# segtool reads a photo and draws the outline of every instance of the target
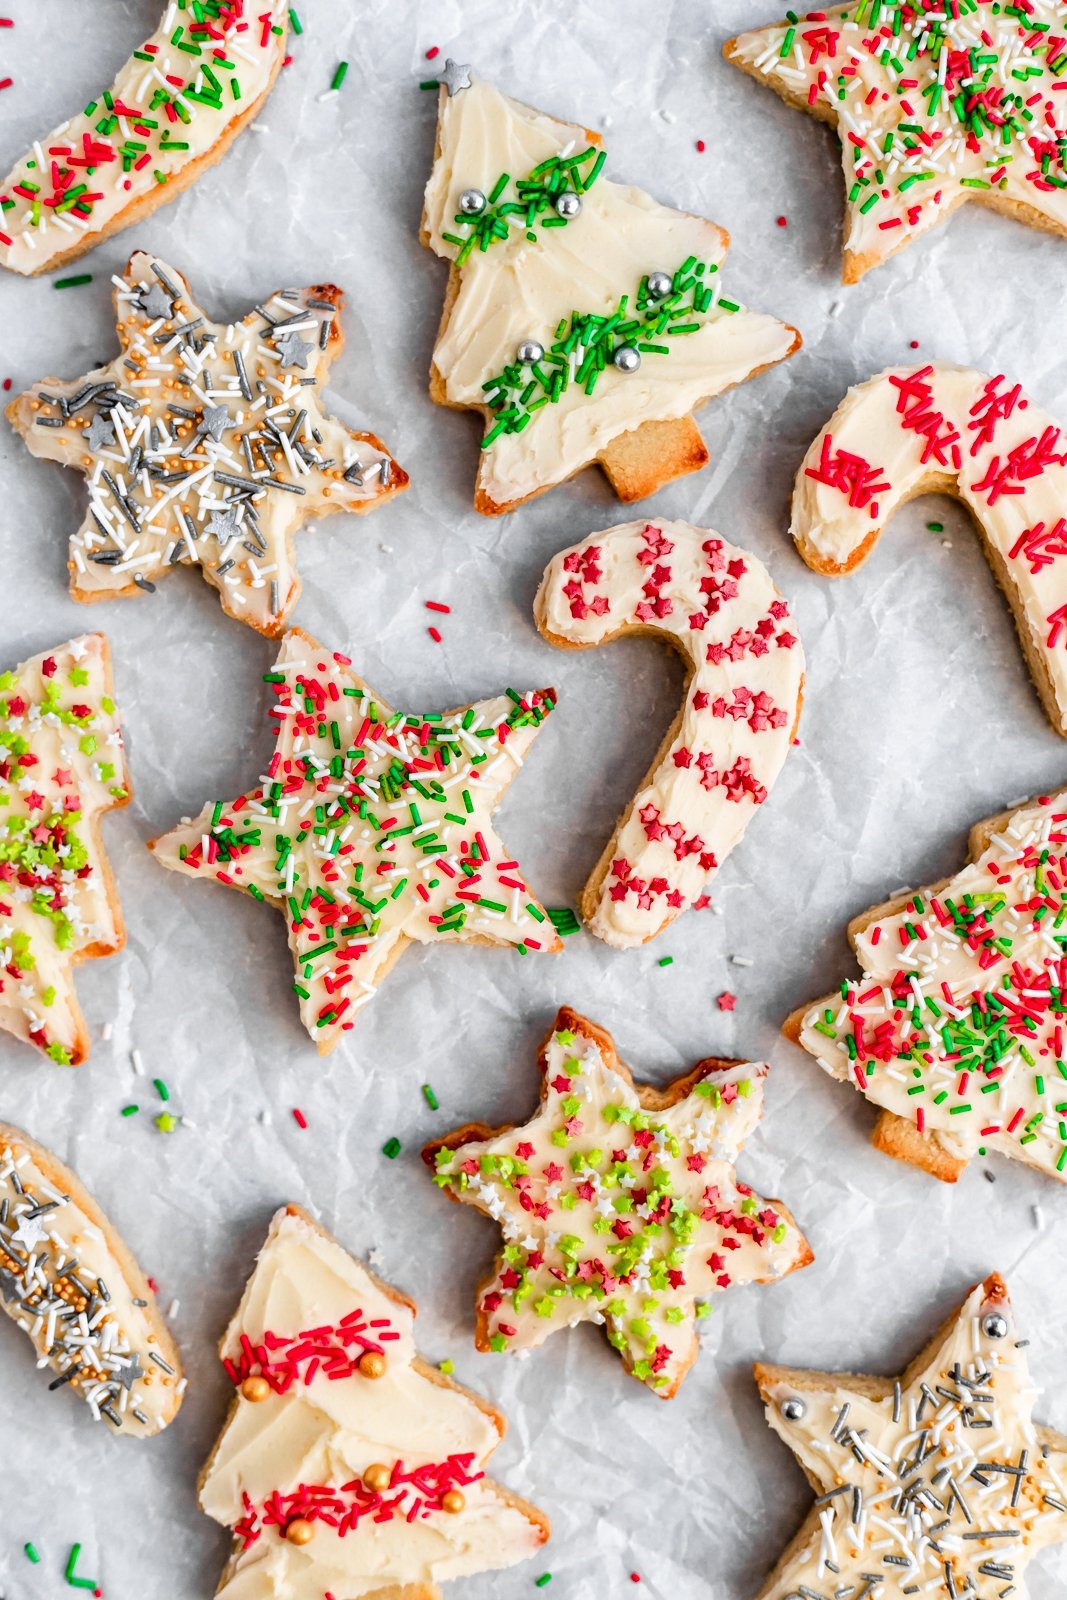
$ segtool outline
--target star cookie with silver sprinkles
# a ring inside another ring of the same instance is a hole
[[[634,1081],[610,1034],[567,1006],[561,1009],[540,1051],[541,1106],[527,1124],[495,1130],[474,1122],[426,1145],[422,1154],[438,1185],[451,1199],[472,1205],[501,1224],[505,1242],[489,1277],[478,1286],[475,1344],[479,1350],[527,1352],[558,1330],[587,1320],[601,1325],[631,1374],[664,1399],[674,1396],[698,1352],[697,1326],[717,1289],[776,1280],[815,1259],[789,1211],[776,1200],[764,1200],[736,1176],[734,1163],[760,1119],[767,1065],[710,1058],[661,1089]]]
[[[1043,1549],[1067,1539],[1067,1438],[1033,1421],[1034,1388],[1005,1283],[995,1272],[976,1288],[899,1380],[849,1373],[827,1373],[756,1363],[754,1370],[770,1427],[787,1443],[816,1494],[814,1506],[757,1600],[900,1600],[911,1595],[941,1600],[1027,1600],[1026,1568]]]
[[[411,715],[394,711],[352,670],[349,657],[329,651],[300,629],[286,634],[273,670],[264,676],[277,701],[268,714],[277,744],[261,781],[229,804],[219,801],[149,844],[162,866],[189,876],[214,878],[275,907],[286,917],[302,1021],[322,1054],[332,1049],[409,942],[511,945],[520,953],[560,951],[563,942],[491,825],[494,811],[555,704],[555,690],[508,691],[450,712]]]
[[[198,565],[229,615],[272,637],[281,633],[301,591],[291,545],[302,524],[337,510],[363,514],[405,489],[409,478],[374,434],[352,432],[322,409],[321,390],[344,341],[339,318],[343,293],[333,285],[280,290],[236,323],[213,324],[195,303],[181,274],[159,259],[138,251],[113,287],[120,356],[75,380],[43,379],[9,405],[6,416],[34,455],[83,471],[90,491],[88,512],[70,542],[71,593],[84,602],[151,592],[178,565]]]

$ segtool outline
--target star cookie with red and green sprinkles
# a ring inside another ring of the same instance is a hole
[[[872,1143],[887,1153],[954,1183],[973,1156],[998,1153],[1067,1182],[1067,793],[1059,793],[979,823],[970,831],[969,864],[945,883],[901,895],[852,921],[848,933],[863,973],[842,983],[840,991],[793,1013],[784,1028],[832,1077],[851,1084],[880,1109]]]
[[[100,836],[100,817],[107,811],[127,804],[130,795],[118,715],[112,695],[110,652],[105,636],[96,633],[71,640],[0,675],[0,1028],[35,1046],[58,1064],[79,1064],[89,1053],[89,1035],[74,990],[74,966],[83,959],[113,954],[124,945],[124,931],[118,900]]]
[[[426,1146],[422,1155],[449,1198],[474,1205],[501,1225],[505,1241],[492,1274],[478,1289],[476,1343],[479,1350],[524,1351],[540,1345],[551,1333],[587,1320],[603,1325],[629,1372],[663,1398],[674,1396],[698,1351],[697,1325],[715,1292],[735,1285],[776,1280],[814,1259],[790,1213],[777,1200],[765,1200],[737,1178],[733,1164],[761,1116],[766,1065],[709,1058],[662,1089],[635,1082],[606,1031],[564,1006],[540,1052],[541,1108],[527,1124],[497,1131],[474,1123]]]
[[[276,698],[268,716],[277,742],[263,779],[229,804],[216,802],[150,844],[161,865],[189,876],[215,879],[271,904],[286,917],[302,1021],[322,1054],[332,1049],[407,944],[452,941],[512,946],[521,952],[562,950],[562,941],[492,827],[492,814],[556,702],[553,689],[506,693],[450,712],[411,715],[394,711],[352,671],[349,658],[329,651],[301,630],[290,630],[266,679]]]
[[[0,265],[25,276],[45,272],[77,257],[114,232],[146,216],[182,192],[202,170],[218,160],[235,137],[258,114],[285,59],[289,19],[287,0],[168,0],[157,30],[127,59],[110,88],[35,143],[0,183]]]
[[[280,635],[301,591],[291,546],[302,524],[337,510],[363,514],[407,487],[408,477],[374,434],[353,432],[323,410],[320,396],[332,362],[343,346],[340,290],[332,285],[278,291],[236,323],[212,324],[193,300],[186,281],[174,268],[144,252],[136,252],[113,290],[120,356],[76,380],[42,379],[8,406],[7,417],[34,455],[84,472],[90,503],[82,525],[70,540],[71,593],[82,603],[150,592],[179,565],[196,565],[216,591],[227,614],[269,636]]]
[[[937,1600],[1027,1600],[1026,1568],[1044,1550],[1067,1539],[1067,1438],[1033,1420],[1034,1388],[1006,1286],[995,1272],[976,1288],[899,1379],[847,1372],[820,1372],[756,1363],[754,1370],[769,1425],[792,1451],[816,1495],[815,1503],[757,1600],[893,1600],[920,1595]]]
[[[1067,20],[1060,0],[1025,0],[1017,5],[988,0],[946,4],[941,0],[851,0],[816,11],[789,14],[787,21],[740,35],[725,45],[725,56],[794,106],[838,127],[847,196],[843,278],[850,284],[972,200],[1042,230],[1067,236]]]

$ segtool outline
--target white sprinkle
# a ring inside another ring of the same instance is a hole
[[[731,958],[732,963],[738,967],[749,968],[754,965],[753,959],[745,956],[733,955]]]
[[[135,1048],[130,1052],[130,1064],[135,1075],[140,1076],[144,1076],[144,1066],[140,1051]]]

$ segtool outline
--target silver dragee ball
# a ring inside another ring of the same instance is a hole
[[[648,287],[650,295],[656,299],[662,299],[670,292],[673,282],[671,275],[663,271],[657,270],[650,273],[648,279]]]
[[[463,214],[471,216],[477,215],[484,211],[487,205],[487,196],[480,190],[474,187],[463,190],[459,198],[459,209]]]
[[[1007,1319],[1001,1313],[990,1313],[983,1320],[983,1331],[988,1338],[999,1340],[1007,1337],[1009,1330]]]
[[[566,219],[573,219],[581,213],[582,203],[578,194],[572,191],[567,191],[560,194],[555,201],[555,209],[559,217]]]
[[[636,372],[641,364],[641,358],[637,349],[632,345],[619,345],[614,352],[613,359],[615,367],[621,372],[628,374]]]
[[[544,355],[544,346],[535,339],[525,339],[519,345],[517,351],[517,357],[520,363],[529,365],[541,361]]]
[[[798,1422],[806,1415],[806,1404],[803,1399],[798,1396],[790,1396],[783,1401],[780,1408],[782,1416],[789,1422]]]

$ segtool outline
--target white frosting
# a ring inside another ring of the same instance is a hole
[[[37,141],[0,183],[0,197],[15,203],[0,212],[0,264],[25,275],[44,271],[57,258],[80,253],[132,205],[164,193],[190,163],[206,155],[265,94],[285,51],[288,26],[287,0],[272,0],[205,15],[203,32],[191,10],[168,0],[157,29],[124,64],[108,91],[113,109],[109,110],[104,94]]]
[[[657,269],[672,273],[690,257],[718,266],[726,256],[727,236],[711,222],[660,205],[643,192],[600,176],[584,196],[581,215],[563,227],[539,230],[534,241],[514,221],[508,237],[470,255],[459,271],[458,291],[435,346],[434,360],[449,405],[485,407],[484,383],[516,360],[517,345],[528,338],[550,347],[558,323],[575,311],[610,316],[623,294],[633,303],[643,276]],[[742,310],[728,312],[715,304],[699,331],[670,340],[670,355],[645,354],[638,373],[603,372],[591,397],[573,385],[558,402],[541,407],[524,431],[501,435],[481,454],[478,489],[500,507],[559,483],[598,457],[612,442],[644,421],[683,418],[706,400],[792,352],[796,332],[771,317]],[[502,173],[523,180],[541,161],[588,147],[591,138],[580,125],[561,122],[516,103],[476,78],[470,87],[442,100],[438,130],[439,150],[426,191],[424,223],[429,246],[448,261],[456,258],[456,217],[460,192],[473,187],[489,195]]]
[[[631,801],[610,848],[613,861],[600,886],[590,931],[621,948],[651,939],[705,891],[705,885],[738,841],[778,776],[794,737],[804,668],[804,653],[791,625],[789,609],[762,563],[709,530],[676,521],[635,522],[609,529],[557,555],[547,569],[534,607],[539,625],[556,642],[588,647],[630,631],[654,632],[668,640],[686,658],[689,674],[679,731],[649,780]]]

